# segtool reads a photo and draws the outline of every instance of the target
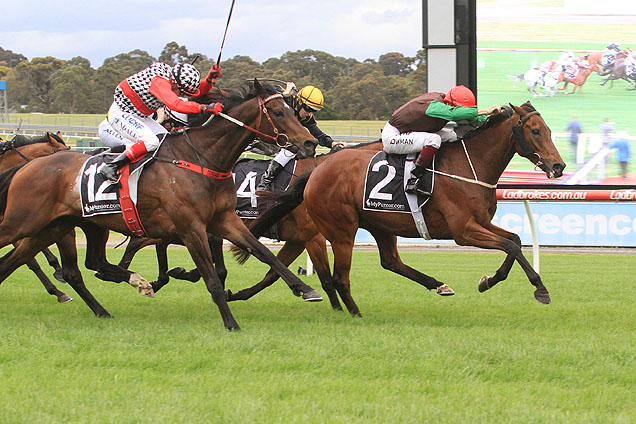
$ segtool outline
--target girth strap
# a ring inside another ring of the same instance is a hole
[[[170,162],[178,167],[192,171],[203,175],[210,178],[217,179],[225,179],[233,177],[232,171],[224,172],[215,171],[208,168],[193,164],[186,161],[178,160],[173,160]]]

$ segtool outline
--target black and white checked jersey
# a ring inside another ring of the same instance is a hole
[[[164,105],[158,98],[149,93],[151,79],[156,76],[160,76],[169,80],[172,74],[172,67],[166,63],[158,62],[153,62],[150,66],[135,74],[127,78],[126,80],[131,89],[136,93],[144,104],[153,111],[158,109]],[[115,90],[114,99],[115,103],[124,111],[135,114],[141,117],[147,116],[136,108],[132,102],[126,95],[119,85]]]

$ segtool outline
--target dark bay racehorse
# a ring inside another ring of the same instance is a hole
[[[636,77],[632,75],[628,75],[626,63],[624,58],[617,58],[613,67],[609,72],[603,75],[607,75],[607,78],[598,84],[601,85],[605,85],[609,80],[610,84],[611,89],[615,80],[624,80],[628,82],[632,87],[627,90],[632,90],[636,89]]]
[[[37,137],[29,137],[21,135],[16,135],[9,141],[0,143],[0,173],[4,172],[12,168],[23,164],[37,157],[47,156],[62,150],[68,150],[69,148],[59,134],[46,133],[45,135]],[[63,303],[73,300],[72,297],[61,291],[51,282],[47,275],[43,272],[35,258],[27,262],[27,266],[36,274],[50,295],[56,296],[58,302]],[[50,265],[55,269],[54,275],[56,279],[63,281],[61,267],[57,258],[47,247],[42,252]]]
[[[514,154],[519,153],[544,171],[549,178],[561,177],[565,165],[552,141],[550,128],[528,101],[520,107],[515,106],[489,118],[485,124],[465,135],[464,142],[444,143],[436,156],[435,171],[446,173],[436,177],[434,194],[422,209],[430,235],[435,239],[454,239],[457,244],[504,251],[508,255],[493,277],[483,277],[479,284],[479,291],[483,292],[506,278],[514,262],[518,262],[536,289],[534,295],[537,300],[546,304],[550,302],[548,291],[537,274],[522,253],[520,238],[515,234],[493,225],[491,221],[496,211],[496,184]],[[263,228],[275,222],[304,200],[307,209],[318,229],[331,243],[334,255],[334,285],[350,313],[356,315],[361,314],[351,295],[349,274],[355,237],[358,227],[368,230],[376,240],[383,267],[399,273],[404,267],[398,257],[396,237],[420,237],[411,214],[363,210],[364,185],[367,168],[375,152],[346,150],[334,155],[310,173],[299,177],[286,192],[272,193],[277,203],[258,217],[252,228]],[[426,275],[426,281],[419,282],[431,290],[443,284]]]
[[[185,244],[205,282],[207,288],[220,311],[225,327],[230,330],[240,329],[227,304],[224,289],[215,272],[207,239],[207,233],[212,233],[248,250],[260,260],[272,266],[292,288],[295,294],[310,300],[321,296],[288,270],[275,256],[252,235],[235,213],[236,195],[230,172],[235,161],[254,137],[256,130],[264,142],[283,144],[303,158],[314,154],[316,143],[273,87],[255,82],[243,92],[236,92],[224,97],[214,91],[211,96],[225,103],[228,116],[241,124],[217,117],[208,126],[190,130],[180,135],[167,138],[160,147],[155,160],[140,177],[137,207],[141,221],[150,237],[168,240],[178,238]],[[116,267],[105,262],[104,247],[109,229],[126,234],[130,232],[121,214],[101,215],[82,219],[77,178],[87,157],[81,153],[63,152],[51,156],[35,159],[24,166],[0,175],[0,209],[4,209],[4,218],[0,224],[0,248],[14,242],[16,247],[0,260],[0,282],[5,280],[15,268],[33,257],[37,251],[57,241],[62,259],[64,277],[98,316],[111,316],[86,289],[78,268],[74,238],[69,235],[74,226],[81,226],[87,236],[87,267],[106,273],[103,267]],[[129,283],[141,286],[146,294],[153,295],[150,285],[136,274],[119,268],[129,275]],[[193,165],[188,169],[177,166],[185,162]]]
[[[277,254],[277,258],[288,267],[306,249],[324,290],[329,296],[332,306],[336,309],[341,309],[337,296],[333,288],[331,272],[327,253],[326,240],[318,231],[304,207],[298,207],[289,214],[281,219],[276,234],[271,233],[271,227],[257,236],[275,238],[285,242]],[[157,244],[157,254],[159,266],[159,276],[156,282],[151,283],[155,292],[162,288],[169,281],[169,277],[195,282],[199,280],[200,276],[196,269],[188,271],[178,266],[168,271],[166,248],[168,244],[159,240],[145,239],[132,237],[119,264],[127,268],[138,250],[148,245]],[[228,301],[246,300],[273,284],[280,276],[271,268],[261,281],[249,288],[234,293],[227,289]],[[222,244],[222,240],[210,235],[210,246],[216,269],[220,279],[224,282],[227,272],[224,263]],[[329,153],[310,158],[298,160],[292,179],[318,166],[334,153]],[[347,148],[352,149],[380,151],[383,147],[382,142],[366,143]],[[239,262],[243,263],[248,259],[249,255],[240,255]],[[251,219],[243,220],[249,228]]]

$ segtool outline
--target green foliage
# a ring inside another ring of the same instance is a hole
[[[328,53],[308,49],[284,54],[279,58],[271,58],[261,64],[246,56],[236,56],[222,61],[223,75],[217,84],[223,88],[234,88],[253,78],[269,78],[295,82],[298,88],[308,85],[320,87],[326,97],[326,108],[316,115],[318,119],[386,119],[399,106],[415,94],[422,92],[425,73],[420,56],[412,58],[393,52],[382,55],[378,61],[368,59],[361,63],[354,59],[334,56]],[[150,65],[156,59],[140,49],[105,59],[99,68],[93,69],[86,58],[76,57],[67,62],[49,57],[23,61],[15,66],[15,75],[9,85],[9,105],[13,110],[58,113],[104,113],[112,102],[114,89],[120,81]],[[167,63],[191,62],[199,55],[195,65],[204,76],[215,61],[200,53],[189,54],[187,47],[172,41],[165,45],[158,59]],[[0,49],[0,66],[4,57],[15,57]],[[0,67],[0,72],[10,73]],[[413,72],[415,64],[420,66]]]
[[[364,317],[360,319],[330,309],[328,302],[309,304],[295,298],[281,281],[251,300],[229,304],[243,331],[227,333],[203,283],[172,282],[151,299],[141,297],[129,286],[98,281],[89,271],[84,273],[88,287],[116,319],[97,319],[67,285],[58,285],[77,299],[69,304],[57,304],[24,266],[0,286],[0,414],[5,422],[70,422],[377,423],[544,423],[628,423],[636,421],[636,406],[633,401],[636,331],[633,315],[636,290],[633,280],[633,255],[542,253],[543,278],[554,299],[547,307],[532,299],[533,288],[517,265],[506,280],[483,295],[476,291],[477,280],[486,273],[491,275],[504,259],[503,252],[453,251],[402,252],[404,261],[451,285],[458,294],[446,299],[380,267],[377,252],[353,252],[352,291]],[[227,285],[232,291],[258,281],[268,268],[253,259],[239,267],[228,255],[229,275]],[[136,257],[131,267],[147,276],[156,276],[155,252],[147,248]],[[184,248],[170,249],[171,265],[192,266]],[[307,283],[319,289],[317,276],[303,277]],[[109,249],[109,259],[116,261],[122,252]],[[290,267],[304,266],[304,256]]]

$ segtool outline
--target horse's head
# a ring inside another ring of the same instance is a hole
[[[515,142],[515,147],[518,154],[526,158],[545,172],[548,178],[557,178],[561,176],[566,165],[561,157],[552,140],[551,131],[541,116],[528,101],[519,107],[511,105],[513,113],[510,117],[510,121],[512,125],[512,136]]]
[[[276,91],[272,93],[270,88],[262,85],[255,78],[254,83],[254,87],[256,91],[261,112],[260,126],[256,129],[272,137],[261,141],[266,142],[275,142],[278,146],[291,151],[297,154],[298,158],[304,158],[313,156],[317,145],[317,141],[299,121],[291,107],[286,103],[281,94]]]
[[[68,147],[65,143],[61,136],[60,132],[55,133],[57,134],[46,132],[46,136],[50,145],[53,146],[54,150],[58,150],[67,149]]]

